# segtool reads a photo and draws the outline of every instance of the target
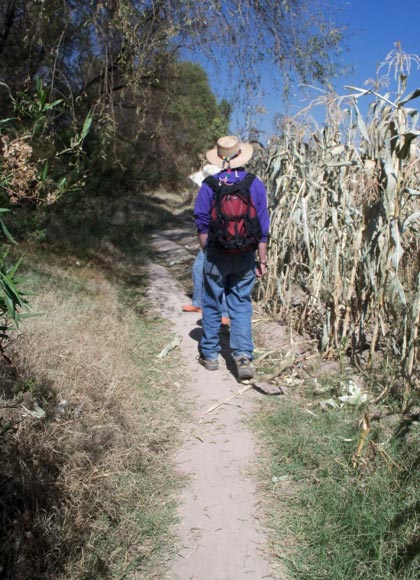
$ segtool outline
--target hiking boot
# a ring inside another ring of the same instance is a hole
[[[202,309],[199,307],[195,306],[191,304],[187,304],[189,305],[183,305],[182,307],[182,311],[184,312],[201,313]]]
[[[245,355],[240,355],[234,359],[235,361],[239,380],[247,380],[253,378],[253,371],[251,367],[251,362],[249,358]]]
[[[206,358],[201,355],[200,355],[198,360],[200,364],[206,368],[207,370],[212,371],[218,370],[219,366],[218,360],[216,359],[210,359]]]

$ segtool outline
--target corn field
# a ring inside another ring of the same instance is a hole
[[[405,402],[419,385],[415,379],[419,364],[420,273],[419,221],[420,215],[420,185],[419,112],[410,105],[420,94],[420,89],[403,96],[411,63],[420,64],[418,57],[403,54],[398,48],[387,56],[388,73],[394,72],[397,88],[392,99],[391,93],[380,94],[379,90],[354,89],[344,97],[333,95],[326,98],[326,124],[309,132],[307,123],[299,123],[295,118],[285,120],[280,137],[269,145],[257,169],[269,192],[272,225],[268,262],[269,274],[259,287],[260,298],[272,315],[292,322],[297,331],[308,332],[317,337],[325,356],[344,351],[350,354],[357,365],[371,365],[378,352],[387,357],[398,372]],[[369,99],[367,113],[361,113],[363,99]]]

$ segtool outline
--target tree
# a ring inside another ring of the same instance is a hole
[[[93,98],[111,112],[124,96],[124,90],[142,92],[159,79],[164,61],[182,48],[217,58],[220,74],[225,74],[229,67],[236,70],[235,83],[249,90],[258,83],[261,67],[275,68],[289,83],[296,79],[326,83],[336,69],[334,62],[343,39],[343,29],[336,26],[333,20],[334,9],[320,0],[235,0],[198,2],[191,0],[104,0],[98,3],[87,0],[8,0],[0,11],[0,74],[13,90],[12,78],[19,83],[38,74],[48,78],[52,86],[59,92],[71,91],[74,95]]]
[[[210,0],[203,2],[192,0],[103,0],[97,3],[90,0],[7,0],[0,6],[0,81],[8,86],[12,94],[29,89],[39,78],[48,89],[51,102],[63,99],[66,105],[59,114],[52,115],[50,127],[58,132],[81,131],[87,114],[91,111],[94,117],[90,139],[90,154],[99,159],[111,151],[119,153],[114,136],[119,135],[122,142],[127,141],[127,119],[133,121],[137,139],[150,134],[150,124],[156,120],[156,107],[166,102],[164,121],[153,134],[162,144],[179,141],[182,132],[171,132],[172,121],[186,127],[186,113],[202,135],[201,115],[206,117],[214,103],[206,100],[209,96],[196,72],[179,64],[180,54],[201,54],[217,63],[218,75],[231,75],[233,100],[236,106],[258,90],[261,71],[269,67],[278,73],[288,86],[296,79],[326,83],[335,69],[334,60],[339,51],[344,31],[333,24],[331,6],[326,13],[323,0]],[[0,90],[0,105],[4,112],[11,110],[9,95],[6,90]],[[192,96],[183,93],[186,87],[176,81],[177,76],[189,75],[191,79],[188,89]],[[189,142],[195,147],[202,147],[203,143],[190,138]],[[181,91],[178,101],[174,96],[176,90]]]
[[[180,181],[185,181],[186,176],[201,164],[202,160],[200,154],[211,146],[219,135],[228,132],[230,112],[230,105],[225,101],[218,103],[210,88],[207,76],[201,66],[188,62],[179,62],[174,60],[167,67],[160,83],[149,90],[147,97],[143,99],[144,121],[141,125],[124,113],[118,123],[119,131],[132,145],[132,153],[135,157],[138,173],[152,172],[157,182],[173,185]]]

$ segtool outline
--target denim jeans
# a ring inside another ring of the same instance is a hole
[[[203,271],[204,263],[204,252],[201,250],[199,250],[192,267],[193,291],[192,304],[197,307],[202,308],[202,300],[204,281]],[[225,296],[223,293],[221,308],[222,308],[221,313],[222,317],[228,317],[227,305]]]
[[[227,255],[214,248],[209,248],[206,252],[204,258],[203,324],[203,334],[200,344],[200,351],[205,358],[216,359],[221,349],[219,340],[220,314],[223,293],[225,293],[228,312],[230,319],[230,345],[233,358],[243,354],[252,359],[253,348],[252,331],[252,306],[251,295],[255,280],[255,253],[251,252],[240,255]]]

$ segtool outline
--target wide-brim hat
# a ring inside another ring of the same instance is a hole
[[[212,164],[222,169],[229,168],[237,168],[242,166],[249,162],[253,155],[254,150],[251,143],[240,142],[236,136],[225,136],[218,139],[217,146],[206,153],[207,160]]]

